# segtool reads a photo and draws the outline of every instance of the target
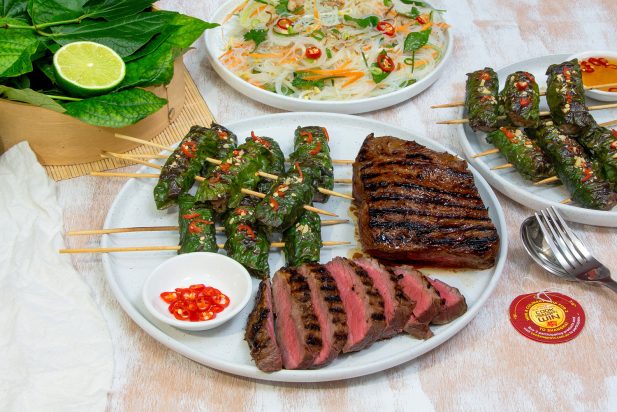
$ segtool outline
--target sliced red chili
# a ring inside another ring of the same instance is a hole
[[[160,296],[166,303],[170,303],[174,302],[177,298],[177,294],[174,292],[164,292],[160,294]]]
[[[208,180],[211,184],[214,184],[220,182],[221,178],[221,175],[218,173],[215,174],[215,175]]]
[[[217,288],[207,287],[202,284],[191,285],[187,288],[176,288],[174,292],[164,292],[160,294],[161,298],[169,305],[168,310],[176,319],[186,321],[199,321],[208,320],[216,317],[216,313],[222,312],[230,303],[229,297],[222,293]]]
[[[322,127],[322,129],[325,135],[327,141],[329,141],[329,135],[327,129],[324,127]]]
[[[226,140],[228,137],[228,133],[220,130],[217,130],[218,137],[222,140]]]
[[[380,69],[387,73],[389,73],[393,71],[395,67],[393,60],[387,55],[387,54],[383,53],[378,56],[377,63]]]
[[[185,219],[193,219],[200,216],[200,214],[198,213],[191,213],[189,214],[185,214],[181,216]]]
[[[481,76],[480,74],[480,79],[483,80],[487,81],[491,79],[491,75],[490,74],[486,72],[482,72]]]
[[[526,107],[530,105],[531,101],[531,99],[527,97],[522,97],[519,101],[521,107]]]
[[[564,76],[567,82],[571,80],[571,71],[566,67],[564,67],[562,71]]]
[[[238,208],[235,210],[235,214],[241,216],[248,214],[246,209]]]
[[[387,22],[383,21],[382,21],[378,23],[376,27],[378,31],[382,32],[386,35],[390,36],[394,36],[395,32],[395,29],[393,25]]]
[[[303,131],[299,133],[301,137],[305,137],[305,142],[310,143],[308,144],[312,143],[313,139],[313,136],[311,132],[305,131]]]
[[[294,164],[298,171],[299,175],[299,176],[302,182],[304,180],[302,171],[300,167],[298,162],[295,162]]]
[[[520,82],[516,82],[515,84],[516,88],[520,91],[522,91],[526,90],[528,86],[528,82],[524,81]]]
[[[225,162],[220,165],[220,168],[223,173],[228,173],[231,167],[231,164]]]
[[[269,149],[270,147],[270,143],[263,139],[258,136],[255,135],[254,131],[251,131],[251,136],[253,140],[253,141],[257,142],[261,144],[265,147]]]
[[[277,211],[279,208],[279,204],[277,200],[272,197],[271,197],[269,201],[269,203],[273,210]]]
[[[256,237],[256,236],[252,228],[249,226],[245,224],[240,224],[239,226],[238,224],[237,230],[246,232],[248,236],[252,239],[255,239]]]
[[[305,54],[307,58],[312,59],[317,59],[322,56],[322,51],[318,47],[312,46],[308,47],[307,48]]]
[[[422,16],[418,16],[417,18],[416,16],[416,21],[420,24],[425,24],[427,23],[426,19]]]
[[[275,192],[276,193],[278,197],[285,197],[285,193],[287,193],[281,189],[283,189],[287,187],[288,186],[284,184],[280,184],[282,185],[278,186]]]
[[[314,155],[316,155],[321,152],[322,148],[321,146],[321,142],[319,141],[317,141],[317,142],[314,149],[309,152],[309,154]]]
[[[566,93],[566,101],[569,105],[572,101],[572,97],[571,93]]]
[[[188,141],[183,143],[182,143],[180,147],[182,152],[186,157],[190,158],[194,158],[196,157],[197,147],[196,143],[192,141]]]
[[[210,225],[214,224],[214,222],[208,220],[200,219],[195,219],[193,220],[192,220],[188,227],[188,231],[191,233],[202,233],[203,230],[199,227],[198,228],[197,224]]]
[[[280,29],[286,30],[290,28],[293,24],[292,20],[291,20],[287,18],[282,18],[278,20],[276,24]]]
[[[581,182],[585,182],[592,178],[594,176],[590,173],[588,174],[586,174],[581,180]]]

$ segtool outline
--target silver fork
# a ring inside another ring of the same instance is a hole
[[[610,276],[610,270],[591,255],[588,249],[572,231],[567,225],[555,207],[550,207],[535,214],[536,219],[544,235],[546,241],[559,263],[568,274],[577,280],[582,281],[598,283],[604,285],[617,293],[617,283]]]

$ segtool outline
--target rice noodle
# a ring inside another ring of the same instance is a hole
[[[303,99],[320,100],[350,100],[377,96],[399,90],[427,76],[441,60],[446,46],[448,25],[443,21],[441,12],[425,7],[414,6],[421,17],[417,20],[398,13],[410,14],[412,6],[397,0],[392,1],[392,10],[381,0],[311,0],[289,1],[289,5],[296,4],[303,5],[303,9],[295,14],[290,12],[276,13],[286,8],[277,0],[249,0],[243,8],[223,25],[224,49],[219,60],[238,76],[252,84],[270,91]],[[427,44],[415,52],[413,69],[410,65],[412,54],[403,51],[404,40],[409,33],[424,30],[428,25],[432,30]],[[383,50],[394,61],[395,69],[382,81],[375,83],[370,66],[374,66]],[[375,15],[380,22],[390,23],[397,30],[393,36],[388,36],[371,25],[365,28],[352,21],[345,20],[344,15],[362,19]],[[317,84],[294,84],[294,77],[300,75],[306,76],[327,75],[314,70],[340,70],[327,79],[317,79]],[[255,48],[255,42],[243,37],[249,30],[268,30],[265,40]],[[280,18],[290,19],[293,23],[291,33],[283,31],[276,26]],[[306,49],[313,46],[318,47],[322,53],[318,59],[310,59],[305,56]],[[321,40],[313,37],[321,34],[325,35]]]

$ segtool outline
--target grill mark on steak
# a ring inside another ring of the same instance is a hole
[[[379,201],[410,201],[421,204],[430,204],[440,206],[449,206],[467,209],[484,211],[487,208],[481,204],[475,205],[466,203],[462,203],[445,199],[442,197],[432,197],[418,196],[410,194],[387,193],[389,194],[368,194],[368,200],[376,202]]]
[[[375,190],[381,188],[387,188],[391,187],[409,189],[414,189],[418,190],[427,191],[433,193],[466,199],[481,200],[481,198],[475,193],[461,193],[448,191],[412,183],[396,182],[382,181],[377,182],[369,183],[364,185],[364,190],[367,191]]]
[[[274,372],[282,369],[282,362],[281,353],[277,344],[274,332],[274,318],[272,307],[271,286],[269,280],[262,280],[259,285],[255,300],[254,308],[249,315],[245,331],[245,339],[249,346],[251,356],[259,369],[265,372]]]
[[[425,216],[438,218],[453,219],[480,220],[478,221],[491,221],[488,216],[482,217],[470,217],[463,213],[462,214],[446,213],[437,213],[429,209],[421,210],[404,207],[386,207],[378,208],[376,207],[369,210],[369,216],[374,217],[378,217],[390,214],[396,214],[407,215],[412,214],[420,216]]]
[[[395,229],[402,228],[412,230],[421,234],[428,234],[435,231],[435,225],[428,224],[428,225],[412,222],[402,222],[376,221],[371,219],[369,222],[370,227],[386,229]],[[478,224],[469,224],[460,223],[449,226],[451,225],[444,224],[440,225],[442,235],[443,234],[462,232],[490,230],[489,226]]]

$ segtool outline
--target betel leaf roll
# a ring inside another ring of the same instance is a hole
[[[270,244],[266,231],[261,228],[257,223],[255,217],[255,211],[253,206],[247,204],[242,205],[235,209],[229,210],[224,221],[224,226],[227,239],[225,243],[225,249],[228,256],[242,264],[249,272],[253,276],[263,279],[268,277],[270,272],[268,261]]]
[[[218,252],[218,247],[216,241],[216,236],[213,213],[211,209],[196,203],[194,197],[188,194],[183,194],[178,198],[179,212],[179,226],[180,238],[178,254],[197,252]]]
[[[597,160],[607,180],[615,187],[617,184],[617,153],[617,131],[612,130],[595,124],[577,137],[578,142]]]
[[[470,126],[474,131],[482,131],[489,132],[495,130],[499,125],[499,113],[500,109],[499,102],[499,85],[498,76],[492,68],[486,67],[484,69],[467,74],[465,106]]]
[[[159,210],[167,208],[176,202],[180,195],[187,192],[192,186],[195,178],[201,171],[207,157],[215,157],[235,146],[236,140],[235,134],[217,125],[213,128],[207,128],[194,125],[167,160],[161,171],[159,180],[154,189],[154,198],[156,205]]]
[[[560,64],[554,64],[549,67],[546,73],[548,77],[546,97],[549,107],[552,119],[562,132],[569,135],[574,135],[594,124],[594,119],[588,111],[585,101],[585,93],[579,64],[577,58]]]
[[[284,251],[286,258],[286,262],[287,266],[298,266],[306,263],[319,262],[322,243],[321,234],[321,219],[317,213],[310,211],[305,211],[294,224],[283,232]]]
[[[535,182],[553,176],[555,172],[551,162],[538,145],[532,140],[522,130],[510,127],[501,127],[501,128],[488,134],[487,141],[496,146],[505,157],[524,178]]]
[[[554,164],[557,174],[571,194],[572,200],[587,208],[602,210],[608,210],[614,207],[617,202],[617,194],[611,191],[610,185],[594,168],[592,163],[585,153],[583,148],[577,141],[560,131],[551,121],[541,123],[541,127],[535,131],[535,135],[537,142]]]
[[[205,177],[205,181],[201,182],[196,194],[197,201],[210,202],[214,210],[218,213],[223,213],[227,210],[229,201],[232,195],[238,192],[247,185],[254,187],[261,179],[255,174],[261,170],[268,168],[270,161],[269,143],[262,139],[247,138],[245,142],[234,150]]]
[[[540,119],[539,115],[540,109],[539,110],[540,97],[539,88],[534,76],[528,72],[518,71],[508,76],[503,90],[501,94],[502,101],[505,113],[511,121],[513,125],[521,127],[537,127]]]
[[[313,201],[323,203],[327,202],[329,196],[318,191],[318,187],[330,190],[334,188],[334,172],[329,145],[329,136],[327,131],[324,127],[316,126],[310,126],[306,127],[298,127],[295,132],[294,145],[294,152],[289,156],[292,163],[297,162],[303,170],[310,168],[314,170],[315,179],[314,182],[315,191]]]
[[[315,191],[313,184],[314,172],[311,168],[304,170],[296,162],[288,171],[285,176],[279,178],[268,193],[266,197],[260,201],[256,208],[256,218],[262,224],[273,229],[284,230],[293,224],[303,212],[303,207],[311,202]]]

